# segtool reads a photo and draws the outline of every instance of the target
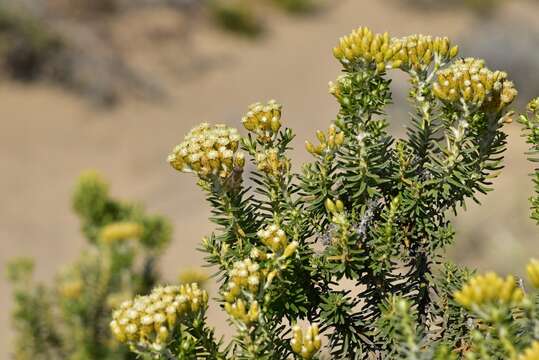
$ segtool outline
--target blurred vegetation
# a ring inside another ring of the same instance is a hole
[[[61,60],[65,46],[62,37],[43,22],[30,14],[9,9],[4,6],[0,6],[0,57],[7,74],[12,77],[21,80],[32,80],[46,76],[53,76],[58,73],[63,64]]]
[[[178,27],[175,35],[180,42],[188,42],[197,27],[207,19],[224,31],[253,38],[264,33],[268,4],[294,14],[310,12],[318,6],[321,0],[155,0],[151,1],[89,0],[0,0],[0,62],[6,75],[14,79],[28,81],[42,80],[54,82],[89,98],[99,105],[114,105],[124,96],[132,92],[144,98],[159,98],[164,95],[159,85],[150,78],[142,75],[142,71],[131,68],[128,55],[119,51],[115,37],[114,22],[133,10],[141,11],[164,7],[178,16]]]
[[[13,318],[16,335],[15,360],[86,359],[135,359],[124,347],[112,342],[108,324],[112,315],[112,309],[135,294],[146,294],[159,282],[159,275],[155,267],[156,261],[171,239],[171,225],[162,216],[147,214],[140,205],[118,200],[110,196],[108,184],[96,172],[89,172],[82,175],[76,187],[73,198],[74,208],[82,223],[82,230],[88,242],[86,249],[74,263],[60,271],[52,285],[48,286],[34,282],[33,275],[34,265],[32,259],[18,259],[9,264],[7,274],[14,287],[14,307]]]
[[[261,34],[263,30],[263,24],[257,16],[249,0],[213,0],[209,2],[209,7],[213,17],[218,25],[227,30],[236,33],[253,37]]]
[[[504,0],[454,0],[450,1],[430,0],[404,0],[405,4],[429,10],[446,9],[457,9],[460,7],[472,11],[481,16],[488,16],[494,13],[498,6],[504,2]]]

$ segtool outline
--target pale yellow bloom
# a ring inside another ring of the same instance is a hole
[[[202,123],[189,132],[182,143],[176,146],[168,157],[168,161],[172,167],[181,172],[194,172],[200,177],[205,179],[211,176],[219,176],[224,178],[231,174],[235,167],[242,169],[244,165],[244,156],[238,150],[241,137],[236,129],[228,127],[222,124],[212,125],[206,123]]]

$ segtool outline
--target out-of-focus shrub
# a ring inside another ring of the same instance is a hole
[[[13,11],[5,7],[0,6],[0,57],[7,74],[14,78],[22,80],[32,80],[46,76],[56,76],[59,71],[67,71],[63,66],[63,52],[65,45],[60,35],[56,33],[44,22],[27,13]]]
[[[278,6],[291,13],[302,13],[311,12],[315,10],[320,4],[320,2],[315,0],[271,0],[274,4]]]
[[[28,259],[19,259],[8,265],[8,278],[13,283],[15,308],[13,317],[16,334],[16,346],[14,356],[15,360],[88,359],[132,359],[126,348],[111,341],[109,326],[112,309],[136,294],[145,294],[156,285],[159,278],[155,265],[157,259],[169,242],[171,235],[171,225],[161,216],[147,214],[141,206],[110,197],[108,185],[96,172],[88,172],[81,176],[75,190],[73,199],[74,209],[81,219],[83,232],[88,240],[88,246],[76,262],[60,271],[51,287],[36,283],[32,280],[33,262]]]
[[[260,34],[263,29],[263,25],[260,20],[256,15],[255,11],[251,2],[244,0],[211,0],[208,4],[212,16],[218,25],[229,31],[250,36],[255,36]]]

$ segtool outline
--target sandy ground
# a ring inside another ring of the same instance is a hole
[[[242,114],[250,102],[275,98],[285,105],[285,122],[298,132],[294,157],[298,160],[308,159],[301,145],[306,138],[313,138],[314,129],[325,128],[336,112],[336,105],[327,92],[327,82],[337,76],[339,68],[330,51],[337,38],[360,25],[367,25],[378,31],[389,31],[396,35],[419,32],[459,37],[475,19],[464,13],[430,13],[427,17],[415,11],[395,7],[392,1],[342,0],[331,10],[312,18],[293,18],[278,16],[270,20],[272,32],[263,41],[255,43],[223,35],[210,28],[203,28],[195,34],[196,54],[213,65],[199,75],[186,77],[181,70],[174,67],[174,60],[182,49],[171,38],[158,41],[140,39],[140,34],[128,31],[130,18],[119,24],[118,38],[136,65],[148,71],[168,92],[167,100],[157,103],[128,101],[112,111],[95,109],[82,99],[47,85],[27,86],[6,83],[0,84],[0,199],[0,269],[11,257],[24,255],[36,257],[38,279],[49,281],[60,266],[73,260],[84,245],[77,220],[70,210],[70,196],[75,178],[83,169],[96,168],[110,180],[114,195],[144,202],[150,210],[167,215],[174,221],[175,238],[162,263],[162,271],[172,280],[182,267],[200,265],[202,256],[195,249],[197,242],[212,229],[207,220],[209,211],[191,176],[176,174],[165,162],[166,155],[191,127],[202,121],[225,122],[238,126]],[[462,235],[459,246],[464,249],[477,248],[485,253],[484,261],[460,256],[468,263],[503,271],[515,269],[514,264],[538,252],[539,246],[532,245],[534,226],[527,219],[527,198],[531,192],[531,184],[526,175],[531,169],[522,156],[525,147],[518,135],[518,128],[513,125],[507,171],[496,182],[496,191],[484,201],[485,207],[469,209],[467,219],[458,222]],[[10,290],[1,272],[0,291],[0,359],[6,359],[12,338],[9,329]],[[217,324],[222,324],[224,317],[214,309],[209,317]],[[136,35],[143,45],[131,48],[129,43]],[[403,82],[396,82],[395,90],[402,90]],[[404,123],[395,123],[394,128],[402,129]],[[405,112],[394,109],[395,113],[404,116]],[[487,242],[475,241],[487,237]]]

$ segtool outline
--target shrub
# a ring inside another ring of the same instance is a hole
[[[201,241],[208,263],[215,267],[220,286],[219,305],[226,311],[237,334],[226,348],[205,325],[206,295],[195,287],[158,289],[155,298],[136,297],[135,303],[147,304],[136,309],[136,318],[130,319],[126,311],[134,303],[128,302],[117,311],[111,324],[116,337],[138,354],[161,359],[207,358],[270,359],[327,357],[341,359],[536,359],[539,352],[536,329],[538,304],[536,291],[526,293],[513,276],[502,278],[493,273],[474,275],[472,271],[449,262],[443,256],[455,235],[447,215],[459,214],[468,199],[479,202],[478,195],[491,191],[491,181],[499,173],[506,144],[504,125],[512,120],[508,107],[518,93],[505,72],[490,70],[482,59],[457,59],[458,49],[446,38],[415,35],[397,39],[362,27],[342,38],[333,53],[343,66],[343,73],[329,88],[341,108],[327,132],[317,131],[318,144],[306,142],[306,150],[313,155],[313,161],[304,165],[299,174],[293,172],[288,152],[294,133],[281,125],[282,106],[274,101],[252,104],[242,122],[248,133],[245,137],[226,125],[202,124],[190,131],[182,143],[175,147],[168,159],[175,170],[194,174],[213,209],[212,219],[219,229]],[[389,73],[397,69],[409,75],[412,114],[405,138],[395,139],[389,132],[384,107],[392,101]],[[529,108],[537,113],[520,119],[531,133],[529,140],[537,151],[538,102],[532,102]],[[539,264],[532,260],[527,269],[533,286],[539,285]],[[247,154],[255,167],[248,175],[251,186],[244,185],[243,178]],[[162,311],[154,312],[155,301],[162,304]]]
[[[8,75],[16,79],[23,80],[31,80],[48,75],[54,75],[59,71],[62,64],[62,57],[64,46],[62,38],[57,34],[46,24],[38,19],[27,13],[18,12],[11,10],[4,6],[0,6],[0,56],[3,60],[3,65]]]
[[[223,28],[229,31],[249,36],[257,36],[263,31],[263,25],[257,16],[251,2],[243,0],[212,0],[208,2],[209,9],[216,23]]]
[[[108,326],[113,308],[134,295],[147,293],[157,284],[158,276],[155,266],[157,259],[170,240],[171,231],[169,223],[163,217],[148,214],[138,205],[117,200],[109,196],[108,186],[96,172],[88,172],[81,176],[74,193],[74,207],[83,225],[83,231],[89,242],[88,247],[76,262],[59,273],[51,287],[32,282],[33,261],[26,259],[15,260],[8,266],[8,275],[14,287],[15,310],[13,314],[14,323],[17,334],[14,358],[19,360],[32,359],[127,359],[134,358],[126,348],[112,341]]]

